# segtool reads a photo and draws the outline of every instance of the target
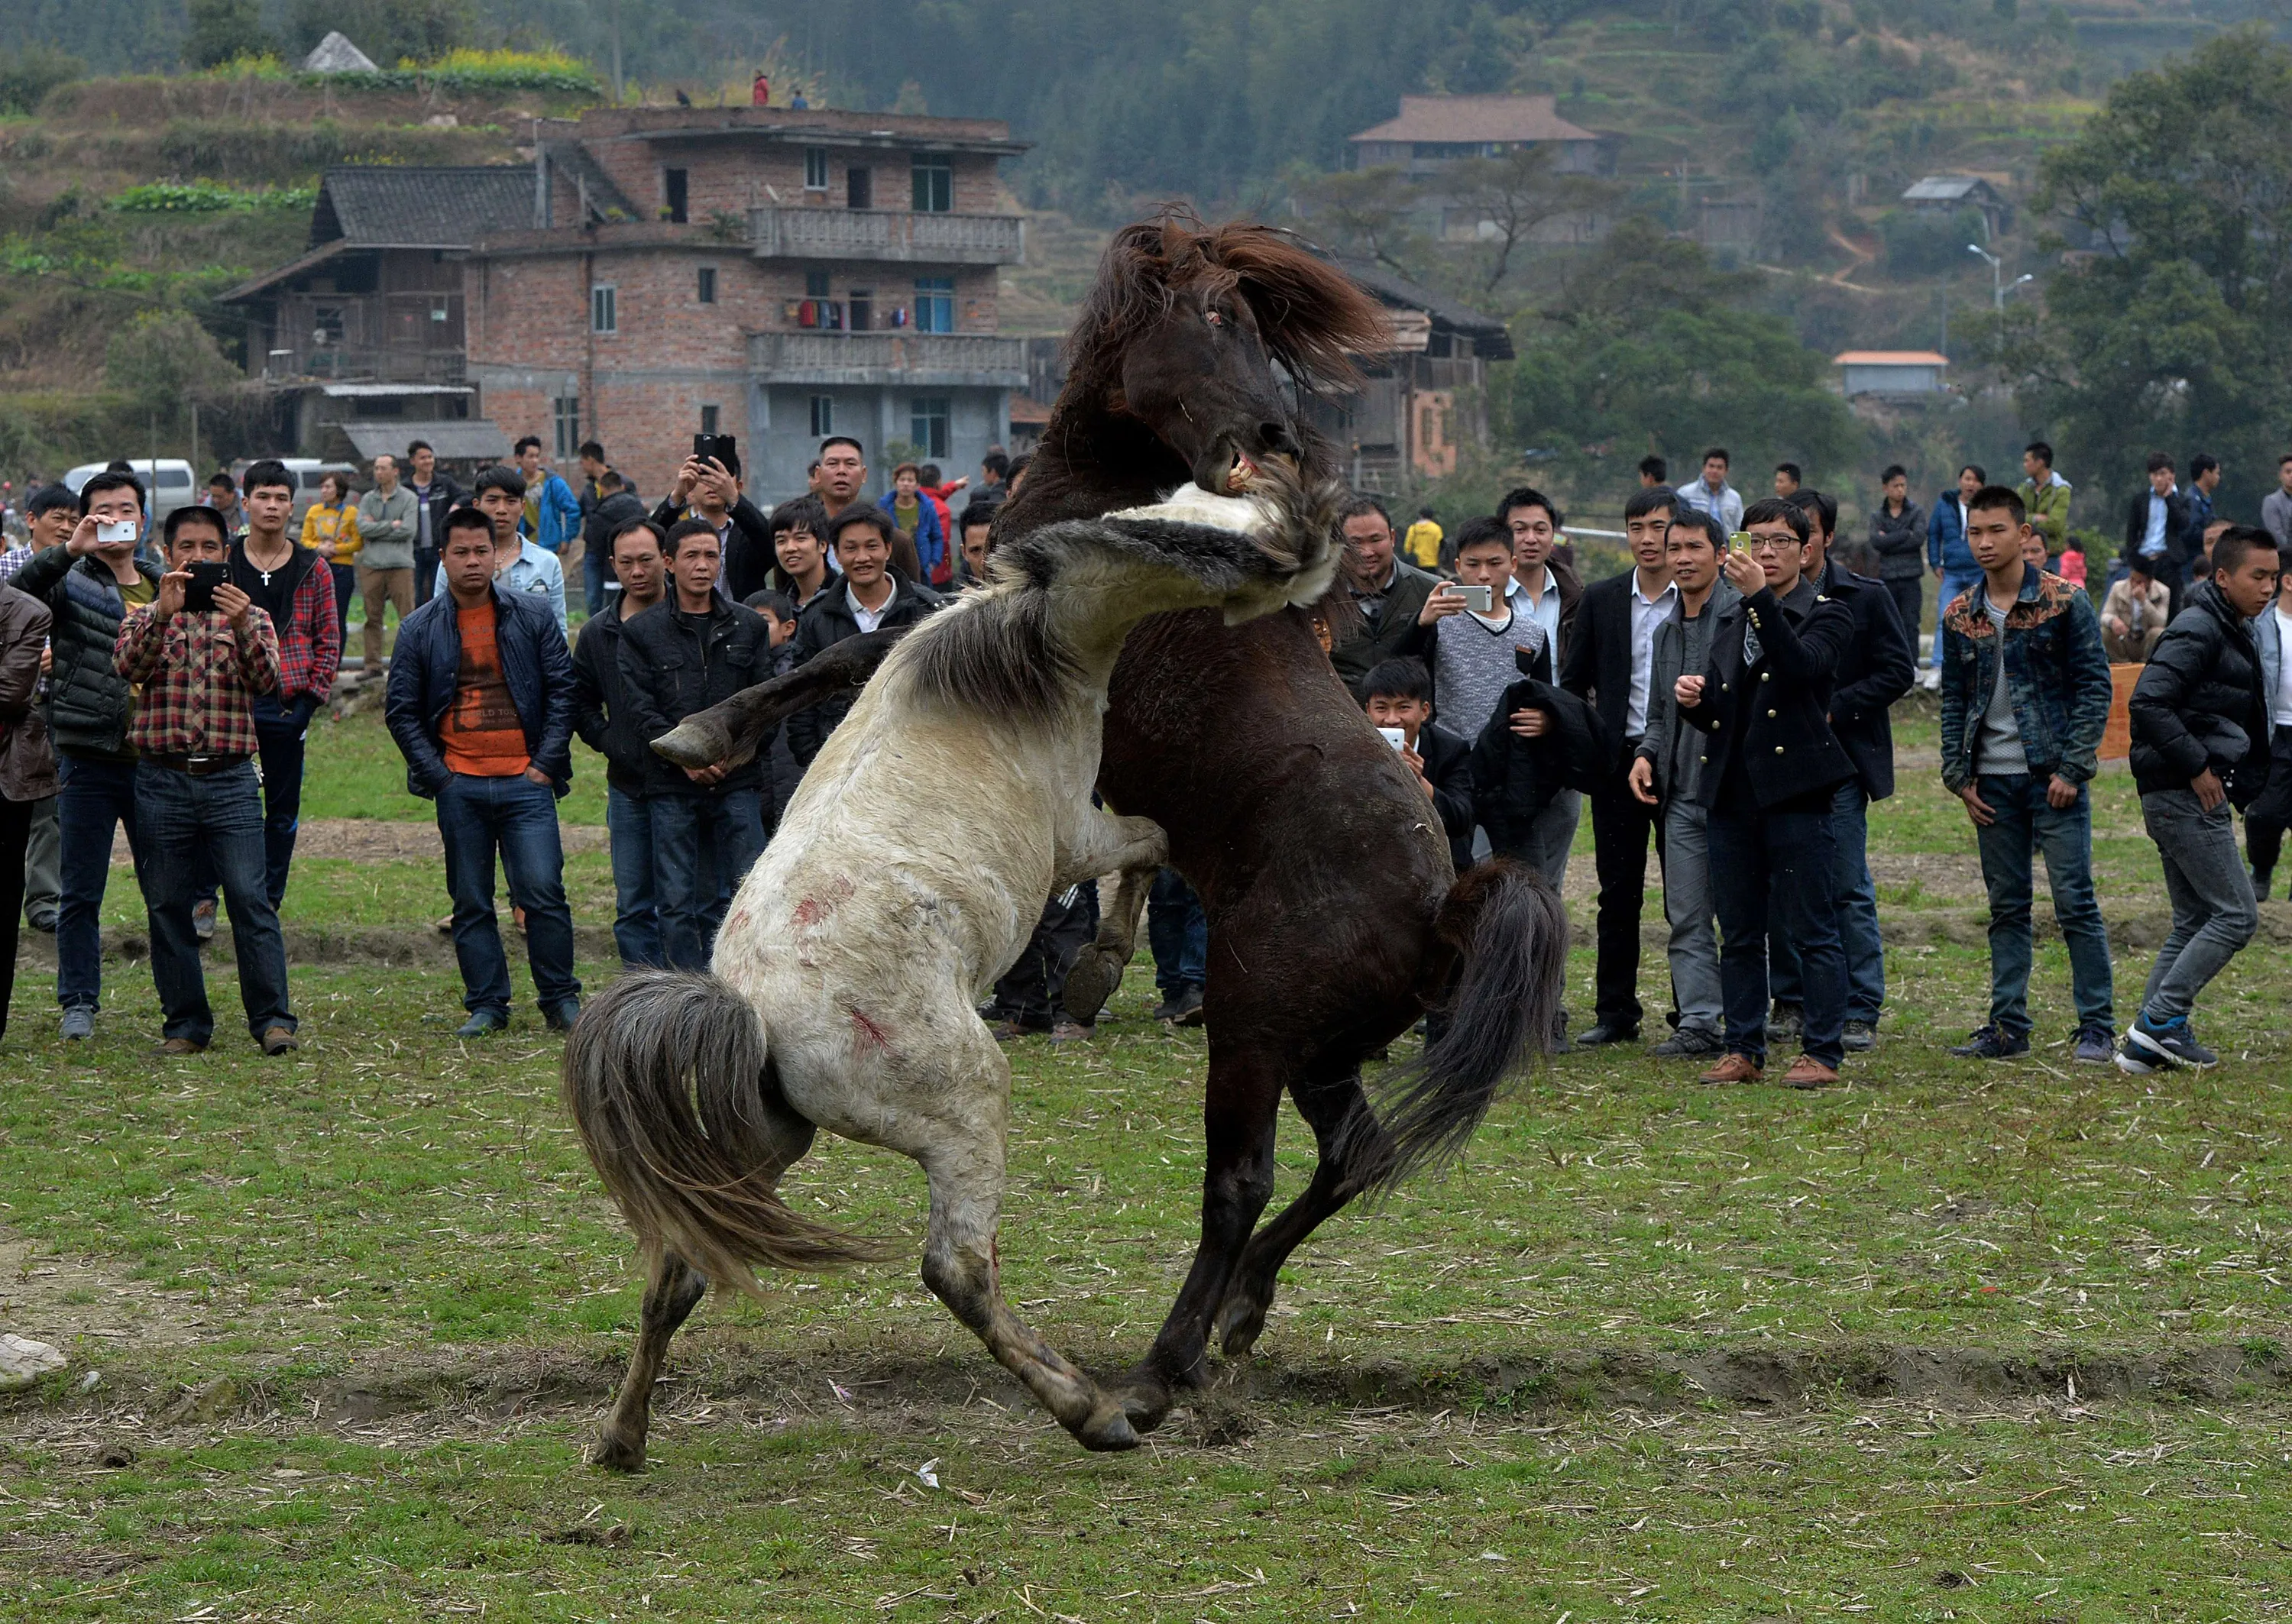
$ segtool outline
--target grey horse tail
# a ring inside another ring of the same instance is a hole
[[[791,1157],[769,1120],[766,1033],[754,1009],[726,983],[710,975],[643,969],[626,972],[585,1008],[567,1042],[563,1072],[564,1101],[592,1160],[649,1258],[673,1250],[711,1281],[756,1292],[756,1266],[815,1272],[881,1258],[884,1246],[814,1223],[793,1212],[776,1194],[777,1175]]]
[[[1569,929],[1564,903],[1538,872],[1498,857],[1476,865],[1457,880],[1436,914],[1435,932],[1461,953],[1454,1000],[1416,1063],[1396,1070],[1376,1090],[1374,1118],[1358,1114],[1341,1143],[1340,1154],[1372,1191],[1387,1190],[1410,1174],[1457,1155],[1478,1127],[1507,1078],[1526,1069],[1548,1052],[1562,1010]]]

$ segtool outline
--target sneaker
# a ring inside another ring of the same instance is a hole
[[[1203,1024],[1204,993],[1200,985],[1186,985],[1173,992],[1153,1011],[1152,1019],[1177,1025],[1198,1026]]]
[[[93,1033],[96,1010],[92,1005],[76,1005],[65,1008],[61,1015],[60,1033],[62,1038],[76,1041],[90,1039]]]
[[[1718,1033],[1694,1028],[1681,1028],[1663,1041],[1651,1047],[1649,1052],[1651,1057],[1663,1058],[1698,1057],[1717,1054],[1723,1050],[1723,1041]]]
[[[1575,1041],[1581,1047],[1595,1047],[1637,1041],[1639,1035],[1639,1027],[1613,1025],[1602,1020]]]
[[[1835,1068],[1820,1062],[1804,1052],[1794,1062],[1780,1080],[1783,1087],[1804,1089],[1814,1089],[1836,1084],[1841,1081],[1840,1073]]]
[[[1875,1023],[1859,1020],[1850,1020],[1844,1023],[1842,1046],[1846,1052],[1860,1053],[1870,1052],[1876,1049],[1877,1041]]]
[[[35,930],[44,934],[54,935],[58,927],[58,914],[53,909],[37,911],[28,915],[27,922]]]
[[[1069,1043],[1086,1039],[1094,1034],[1094,1027],[1062,1018],[1053,1025],[1048,1033],[1049,1041],[1054,1044]]]
[[[2117,1048],[2115,1036],[2111,1029],[2102,1025],[2090,1025],[2079,1029],[2075,1037],[2074,1060],[2080,1063],[2107,1065],[2116,1057]]]
[[[2133,1075],[2183,1065],[2202,1067],[2217,1064],[2218,1055],[2197,1042],[2185,1017],[2163,1024],[2153,1022],[2144,1010],[2129,1029],[2118,1058],[2119,1066]],[[2142,1072],[2126,1065],[2127,1056],[2147,1064]]]
[[[216,926],[217,904],[213,898],[196,902],[193,912],[193,925],[197,938],[203,942],[212,940]]]
[[[1767,1034],[1771,1043],[1779,1044],[1801,1038],[1804,1033],[1804,1008],[1800,1003],[1778,1001],[1773,1005],[1767,1024]]]
[[[295,1032],[283,1026],[272,1026],[261,1035],[260,1045],[264,1055],[273,1057],[295,1051],[300,1048]]]
[[[545,1023],[548,1030],[560,1033],[569,1032],[579,1017],[580,1008],[577,1001],[568,999],[563,1002],[544,1009]]]
[[[178,1037],[165,1040],[154,1047],[150,1052],[157,1056],[177,1057],[195,1056],[205,1052],[207,1045],[190,1039]]]
[[[472,1011],[454,1035],[462,1039],[481,1038],[507,1029],[508,1022],[505,1013],[487,1009]]]
[[[1931,665],[1921,668],[1916,686],[1925,691],[1935,692],[1940,689],[1941,675],[1939,669]]]
[[[1699,1081],[1705,1084],[1716,1085],[1757,1082],[1764,1077],[1761,1064],[1744,1055],[1729,1052],[1715,1065],[1700,1075]]]
[[[2026,1055],[2031,1048],[2027,1034],[2010,1034],[1991,1025],[1974,1030],[1965,1043],[1951,1047],[1949,1052],[1953,1057],[1988,1060],[1997,1060]]]

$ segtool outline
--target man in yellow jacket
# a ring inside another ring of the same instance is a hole
[[[1420,507],[1417,519],[1408,527],[1403,539],[1403,551],[1408,560],[1422,569],[1437,572],[1441,567],[1441,549],[1444,532],[1436,520],[1432,507]]]

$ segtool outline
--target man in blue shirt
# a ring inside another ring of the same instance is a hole
[[[2137,557],[2147,562],[2152,577],[2167,583],[2172,598],[2167,618],[2178,613],[2188,588],[2189,562],[2201,548],[2202,527],[2195,519],[2190,497],[2177,489],[2174,460],[2167,454],[2154,452],[2147,460],[2149,489],[2135,497],[2128,507],[2124,557],[2128,562]]]
[[[1743,502],[1739,494],[1726,482],[1731,458],[1724,447],[1712,447],[1702,455],[1700,477],[1678,487],[1676,493],[1684,505],[1713,516],[1730,535],[1742,528]]]

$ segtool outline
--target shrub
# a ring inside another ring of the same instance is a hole
[[[109,206],[117,212],[133,213],[205,213],[274,209],[307,210],[316,202],[316,189],[269,188],[247,190],[203,181],[188,182],[157,182],[130,188],[109,199]]]
[[[36,111],[48,92],[57,86],[85,76],[85,64],[78,58],[43,44],[29,44],[0,59],[0,112],[27,114]]]

